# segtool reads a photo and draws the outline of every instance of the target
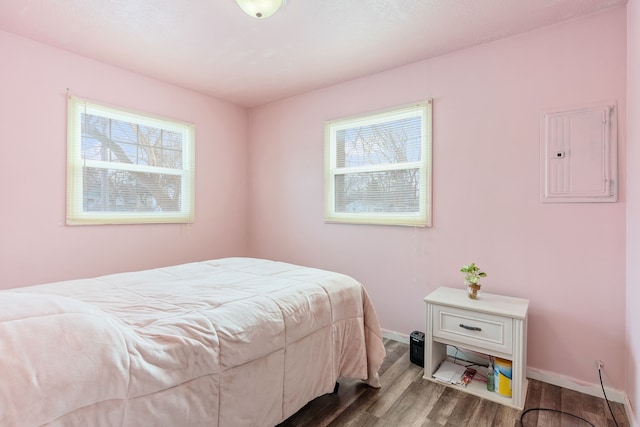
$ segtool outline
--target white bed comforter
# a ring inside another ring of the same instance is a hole
[[[246,258],[229,258],[163,268],[0,291],[0,426],[234,426],[271,426],[287,418],[313,398],[332,391],[336,380],[342,376],[367,380],[374,387],[380,386],[377,372],[385,355],[377,316],[362,285],[343,274],[265,260]]]

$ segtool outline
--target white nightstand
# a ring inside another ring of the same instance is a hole
[[[469,298],[465,289],[460,289],[441,287],[425,297],[426,307],[426,331],[425,336],[424,379],[435,381],[432,375],[446,356],[446,345],[451,345],[510,360],[512,361],[512,397],[505,397],[497,393],[488,391],[484,382],[473,381],[465,388],[458,386],[452,386],[464,391],[503,404],[520,409],[524,407],[528,383],[526,377],[527,315],[529,300],[490,294],[482,292],[476,300]]]

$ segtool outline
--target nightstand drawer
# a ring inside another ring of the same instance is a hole
[[[432,312],[433,332],[434,337],[449,341],[454,341],[462,345],[466,344],[497,351],[507,354],[512,354],[513,342],[513,319],[505,317],[444,306],[435,305]]]

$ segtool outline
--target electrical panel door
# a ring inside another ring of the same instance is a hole
[[[541,121],[541,202],[617,202],[617,136],[616,107],[614,103],[543,113]]]

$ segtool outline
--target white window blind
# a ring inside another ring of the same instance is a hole
[[[431,226],[431,101],[379,113],[331,121],[325,123],[325,219],[330,222],[423,226]]]
[[[194,221],[194,129],[192,125],[104,106],[69,96],[68,105],[67,218],[67,224],[164,223],[186,223]]]

